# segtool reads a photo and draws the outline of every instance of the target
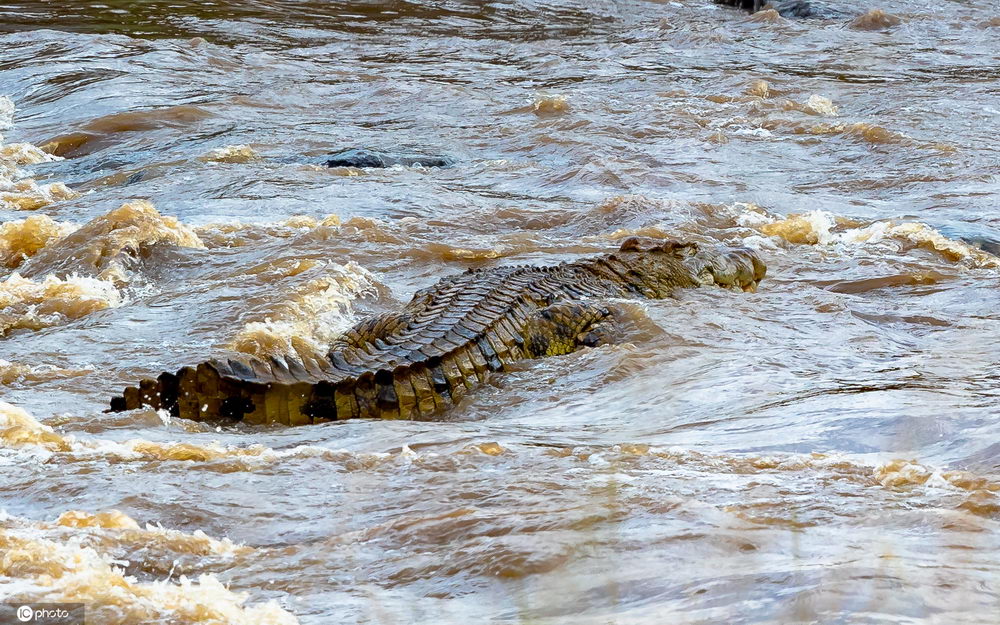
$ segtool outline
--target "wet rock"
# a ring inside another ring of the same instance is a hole
[[[975,248],[996,256],[1000,256],[1000,232],[985,229],[972,224],[951,224],[938,226],[937,229],[945,236],[962,241]]]
[[[845,17],[849,14],[822,0],[775,0],[771,1],[765,0],[714,0],[719,4],[731,6],[752,12],[774,9],[780,16],[788,18],[808,18],[829,19]]]
[[[447,167],[455,164],[454,158],[442,155],[425,155],[409,153],[394,153],[365,149],[348,149],[331,155],[325,163],[327,167],[376,168],[384,168],[396,165],[409,166],[438,167]]]
[[[760,23],[777,24],[785,21],[783,17],[774,9],[768,8],[755,13],[750,17],[750,21]]]
[[[853,29],[858,30],[884,30],[898,25],[903,21],[898,17],[878,9],[874,9],[856,18],[848,25]]]
[[[972,237],[968,238],[963,238],[962,240],[977,248],[996,256],[1000,256],[1000,240],[983,237]]]

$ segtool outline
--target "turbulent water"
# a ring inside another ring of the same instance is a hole
[[[344,2],[272,0],[77,3],[13,0],[0,7],[0,594],[9,601],[86,601],[90,623],[575,623],[904,623],[981,624],[1000,620],[1000,362],[1000,207],[1000,9],[989,1],[846,3],[844,19],[791,21],[768,11],[752,16],[705,1]],[[104,414],[110,396],[137,380],[233,350],[259,354],[317,353],[355,320],[405,303],[415,290],[467,267],[556,262],[605,251],[633,233],[753,247],[770,270],[757,294],[695,289],[666,301],[622,302],[632,328],[628,342],[530,363],[496,378],[439,422],[348,422],[293,428],[188,422],[149,410]],[[353,147],[448,155],[454,168],[324,169],[323,155]]]

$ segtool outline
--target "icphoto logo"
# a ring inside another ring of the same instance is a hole
[[[38,621],[57,619],[67,619],[71,617],[71,612],[63,608],[57,607],[32,607],[28,605],[22,605],[16,609],[16,615],[19,621],[23,622]],[[62,605],[60,604],[44,604],[47,605]]]

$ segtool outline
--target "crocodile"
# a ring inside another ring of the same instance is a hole
[[[194,420],[239,419],[251,424],[302,425],[351,418],[411,419],[432,417],[459,403],[466,394],[492,374],[507,370],[518,360],[559,355],[609,342],[617,313],[608,300],[618,298],[666,299],[678,288],[714,285],[736,291],[755,291],[767,268],[755,252],[745,248],[705,247],[696,243],[631,237],[623,241],[618,252],[549,266],[507,266],[470,270],[443,279],[418,293],[400,310],[370,317],[336,338],[325,358],[307,359],[238,355],[210,360],[144,380],[111,401],[111,412],[148,406],[167,410],[173,415]]]

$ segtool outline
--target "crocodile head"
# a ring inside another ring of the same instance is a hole
[[[681,242],[673,240],[660,240],[642,237],[631,237],[623,241],[619,253],[623,256],[630,256],[635,269],[648,278],[655,277],[657,281],[680,286],[683,282],[677,274],[679,265],[683,268],[686,278],[697,284],[718,286],[729,289],[754,292],[766,273],[766,267],[755,251],[745,248],[703,247],[693,242]]]

